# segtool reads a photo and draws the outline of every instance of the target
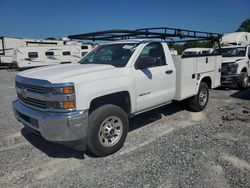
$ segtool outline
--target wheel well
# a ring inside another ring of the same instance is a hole
[[[121,107],[125,112],[129,114],[131,110],[131,106],[129,93],[126,91],[121,91],[123,92],[119,92],[106,95],[96,98],[91,101],[90,108],[90,113],[99,107],[104,105],[107,104],[112,104]]]
[[[211,78],[207,76],[208,77],[204,77],[201,81],[201,82],[205,82],[211,90],[212,83]]]
[[[247,72],[247,68],[245,67],[244,67],[241,72]]]

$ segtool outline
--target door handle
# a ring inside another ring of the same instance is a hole
[[[166,70],[165,73],[168,74],[172,74],[173,72],[173,70]]]

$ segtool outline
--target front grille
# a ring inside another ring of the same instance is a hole
[[[18,98],[19,99],[23,102],[29,105],[35,106],[36,107],[44,109],[48,108],[48,103],[46,101],[42,101],[37,99],[29,98],[30,97],[26,98],[22,97],[21,94],[17,93],[19,94],[17,94]]]
[[[50,91],[48,87],[37,86],[35,85],[26,84],[16,81],[16,87],[20,88],[21,89],[27,89],[25,90],[30,91],[32,92],[44,94],[49,92]]]
[[[231,74],[232,74],[232,66],[235,64],[232,62],[228,62],[230,63],[223,63],[221,69],[221,75],[225,76]]]
[[[228,63],[223,63],[221,69],[221,75],[228,75]]]

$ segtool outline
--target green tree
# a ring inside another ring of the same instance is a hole
[[[247,19],[241,23],[241,24],[237,30],[237,31],[246,32],[250,32],[250,18]]]

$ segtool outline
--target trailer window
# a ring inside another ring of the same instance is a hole
[[[81,49],[88,49],[88,46],[81,46]]]
[[[63,54],[65,56],[71,55],[70,51],[64,51]]]
[[[46,54],[44,55],[49,56],[53,56],[54,54],[54,52],[49,51],[44,53]]]
[[[38,58],[38,53],[36,52],[28,52],[28,57],[31,58]]]
[[[1,39],[0,37],[0,55],[4,55],[4,46],[3,42],[4,42],[2,37]]]
[[[86,54],[88,53],[86,52],[82,52],[82,57]]]

